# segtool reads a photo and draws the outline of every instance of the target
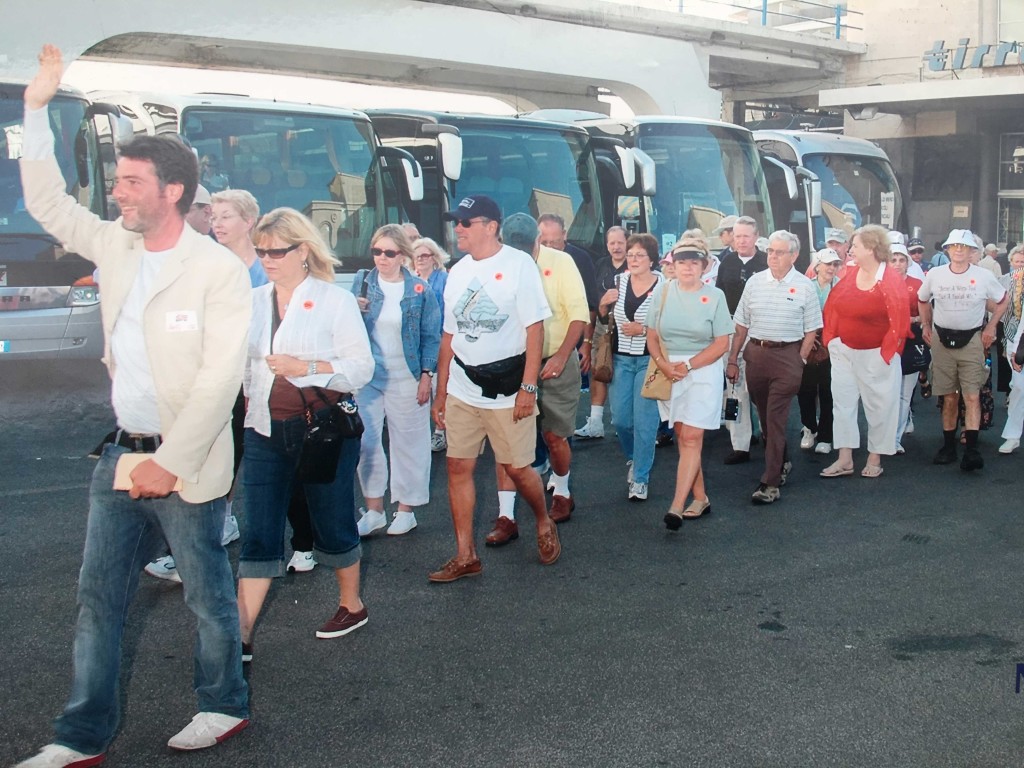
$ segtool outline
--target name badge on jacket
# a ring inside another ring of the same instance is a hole
[[[171,332],[181,332],[194,331],[198,330],[197,312],[193,311],[172,311],[166,313],[166,331]]]

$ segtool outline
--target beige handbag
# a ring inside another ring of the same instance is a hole
[[[659,368],[653,357],[650,358],[641,392],[642,397],[653,400],[666,401],[671,398],[672,383]],[[660,338],[660,328],[666,297],[669,287],[669,281],[663,282],[663,288],[659,310],[658,331]]]

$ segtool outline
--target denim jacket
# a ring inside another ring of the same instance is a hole
[[[404,295],[401,301],[402,321],[402,340],[405,359],[414,378],[418,379],[423,371],[436,372],[440,342],[442,322],[439,306],[433,292],[425,282],[403,267]],[[376,364],[374,378],[371,384],[380,387],[386,382],[386,370],[382,353],[373,335],[374,326],[383,306],[384,294],[379,284],[379,271],[375,268],[369,271],[361,270],[356,273],[351,290],[357,297],[362,296],[365,283],[365,296],[369,301],[369,307],[362,316],[370,339],[371,351]]]

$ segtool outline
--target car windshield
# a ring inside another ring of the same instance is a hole
[[[817,243],[824,243],[824,227],[841,228],[851,231],[865,224],[878,224],[890,228],[900,228],[903,215],[903,204],[897,181],[888,161],[881,158],[835,154],[813,154],[803,156],[804,166],[817,175],[821,182],[823,216],[817,219],[815,225],[815,239]]]
[[[372,130],[369,122],[347,117],[221,108],[194,108],[184,111],[181,130],[199,154],[202,184],[213,193],[229,188],[246,189],[256,197],[262,213],[284,205],[308,214],[324,235],[346,271],[369,264],[369,242],[377,223],[381,191]]]

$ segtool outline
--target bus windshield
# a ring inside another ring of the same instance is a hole
[[[903,214],[903,204],[897,181],[889,163],[884,158],[835,154],[810,154],[803,157],[804,166],[817,175],[821,182],[823,217],[817,218],[815,225],[815,242],[824,243],[824,227],[841,228],[851,231],[865,224],[878,224],[890,228],[899,228]]]
[[[9,90],[0,87],[0,238],[3,242],[2,262],[48,260],[64,255],[54,239],[44,231],[25,209],[18,160],[22,154],[23,117],[24,107],[21,89]],[[54,147],[57,161],[66,181],[66,192],[99,216],[102,212],[102,186],[96,176],[98,164],[94,161],[96,149],[91,132],[82,130],[87,103],[79,99],[57,96],[49,104],[50,123],[55,137]]]
[[[761,232],[772,231],[773,223],[769,206],[767,189],[755,142],[749,134],[718,125],[666,123],[644,123],[640,125],[636,145],[653,159],[656,165],[657,194],[645,201],[649,212],[648,231],[657,236],[663,252],[669,251],[683,230],[699,227],[709,237],[724,215],[751,215],[758,223]]]
[[[587,135],[578,132],[543,128],[480,127],[462,122],[459,126],[463,140],[463,160],[461,177],[456,186],[453,204],[466,195],[485,194],[496,200],[505,217],[522,211],[536,217],[544,213],[559,214],[565,221],[569,241],[584,248],[592,249],[601,247],[601,215],[595,164],[587,146]]]
[[[212,193],[231,188],[246,189],[257,198],[262,213],[284,205],[306,213],[315,222],[340,261],[344,272],[372,265],[369,255],[370,238],[380,222],[384,197],[370,122],[343,117],[286,112],[197,107],[185,110],[181,122],[181,131],[200,155],[201,182]]]

